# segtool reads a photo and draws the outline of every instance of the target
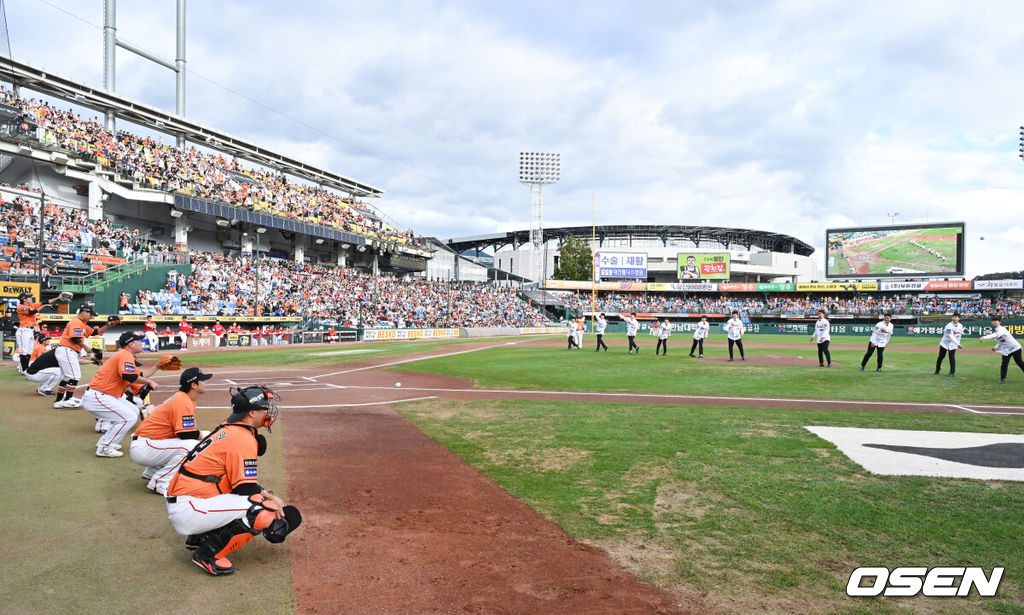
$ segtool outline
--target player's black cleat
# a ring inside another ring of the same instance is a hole
[[[195,564],[212,576],[226,576],[234,573],[235,569],[230,561],[225,558],[212,558],[206,559],[200,558],[198,550],[193,553],[192,560]]]
[[[955,377],[955,373],[950,373],[946,375],[949,377]]]
[[[874,371],[879,372],[883,371],[882,370],[881,368],[878,368]]]
[[[940,371],[939,370],[935,370],[933,375],[939,375],[940,373]]]
[[[860,369],[861,372],[865,371],[865,367],[863,364]]]

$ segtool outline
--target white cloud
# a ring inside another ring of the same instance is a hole
[[[1014,4],[934,2],[793,2],[583,3],[324,2],[285,12],[273,2],[189,3],[189,69],[261,102],[255,105],[192,75],[188,83],[190,117],[387,190],[379,206],[394,218],[424,234],[446,237],[522,228],[528,221],[529,192],[515,180],[518,150],[556,150],[563,154],[563,180],[545,191],[548,224],[588,224],[595,192],[600,222],[732,225],[792,234],[822,250],[825,227],[888,222],[887,213],[901,212],[898,222],[965,220],[968,225],[968,273],[1020,268],[1019,197],[1024,169],[1016,155],[1016,127],[1022,122],[1024,46],[1016,30],[1024,8]],[[43,4],[25,3],[8,7],[13,55],[89,82],[102,83],[101,32]],[[118,6],[119,34],[164,56],[173,56],[173,7],[123,1]],[[119,51],[118,89],[124,94],[173,109],[173,76]],[[50,0],[96,24],[103,20],[99,5]],[[266,110],[265,105],[301,119],[305,127]]]

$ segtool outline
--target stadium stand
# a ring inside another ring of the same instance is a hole
[[[194,147],[183,149],[164,144],[160,141],[123,131],[113,134],[105,130],[97,118],[86,119],[70,110],[57,108],[46,102],[16,97],[11,91],[0,88],[0,97],[8,104],[21,110],[43,130],[42,144],[60,149],[77,158],[98,164],[141,187],[221,202],[267,214],[326,226],[400,244],[420,246],[423,242],[410,231],[400,231],[377,218],[362,204],[317,187],[292,183],[284,176],[240,165],[236,160],[227,160],[221,155],[203,153]]]
[[[324,320],[348,326],[369,326],[427,328],[455,327],[534,326],[551,324],[541,312],[518,297],[513,289],[475,284],[402,279],[392,276],[361,273],[348,268],[301,264],[288,260],[263,257],[259,262],[259,314],[255,302],[257,266],[253,259],[212,253],[192,253],[193,274],[183,281],[170,274],[166,288],[140,290],[134,302],[127,305],[123,312],[142,315],[172,314],[195,315],[299,316],[311,320]]]

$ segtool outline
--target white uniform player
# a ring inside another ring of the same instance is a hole
[[[626,331],[629,344],[629,348],[627,354],[632,354],[634,350],[639,354],[639,346],[635,343],[635,338],[640,326],[640,325],[634,312],[624,319],[626,326]]]
[[[594,324],[597,343],[595,352],[599,352],[602,348],[607,352],[608,347],[603,340],[603,337],[607,327],[607,321],[604,313],[600,313]]]
[[[733,361],[734,357],[733,350],[734,346],[738,348],[741,356],[741,360],[745,361],[745,355],[741,337],[742,338],[744,331],[744,326],[738,311],[732,311],[732,317],[725,323],[725,330],[727,334],[728,342],[729,357],[728,361]]]
[[[815,324],[814,332],[811,338],[811,340],[816,342],[819,362],[819,367],[831,367],[831,358],[829,349],[830,341],[830,322],[826,317],[824,310],[818,310],[818,319]]]
[[[20,322],[15,334],[17,360],[19,373],[23,373],[27,370],[34,345],[34,337],[37,331],[37,316],[41,310],[57,301],[59,297],[52,299],[46,304],[33,302],[33,297],[30,293],[24,292],[19,295],[19,302],[16,311]]]
[[[93,335],[102,334],[109,325],[120,321],[114,315],[107,324],[93,329],[87,322],[96,314],[91,304],[86,303],[79,307],[76,316],[66,326],[55,351],[55,355],[61,370],[61,380],[58,384],[53,408],[70,408],[79,406],[82,402],[74,394],[81,376],[80,359],[87,356],[88,338]]]
[[[949,358],[950,370],[947,376],[954,377],[956,370],[956,350],[961,347],[961,341],[964,330],[964,326],[960,322],[960,313],[954,313],[951,322],[947,323],[943,330],[943,336],[939,345],[939,352],[934,373],[937,376],[940,372],[942,363],[948,352]]]
[[[867,363],[871,356],[877,349],[876,372],[881,372],[884,358],[884,351],[894,331],[894,326],[891,322],[891,314],[885,313],[882,321],[880,321],[873,327],[869,342],[867,351],[862,360],[861,367],[861,371],[864,371]]]
[[[691,358],[695,356],[694,353],[699,348],[699,354],[696,358],[703,358],[704,341],[707,337],[709,333],[710,327],[706,316],[702,316],[700,321],[697,324],[694,330],[693,337],[693,341],[689,355]]]
[[[1001,318],[997,317],[993,317],[991,321],[994,328],[992,333],[979,338],[979,342],[989,339],[995,339],[997,344],[992,350],[1002,353],[1002,359],[1000,373],[1000,384],[1004,384],[1006,379],[1008,366],[1012,357],[1016,364],[1024,373],[1024,360],[1022,360],[1022,348],[1020,343],[1016,341],[1006,328],[1001,325]]]
[[[157,326],[150,316],[144,324],[145,336],[149,349],[154,352],[159,350],[159,340],[157,334]]]
[[[672,326],[668,319],[664,319],[661,323],[657,330],[658,338],[656,349],[656,357],[659,353],[659,350],[663,350],[663,354],[667,356],[667,343],[672,331]]]
[[[574,337],[574,341],[577,348],[582,349],[583,333],[585,326],[583,318],[580,318],[574,322],[574,328],[573,333]]]

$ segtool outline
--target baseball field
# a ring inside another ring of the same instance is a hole
[[[261,482],[302,510],[304,524],[281,546],[257,539],[231,557],[239,572],[223,579],[206,576],[195,566],[167,520],[163,499],[149,492],[130,459],[96,459],[92,416],[80,409],[56,410],[6,362],[0,371],[5,429],[0,432],[1,549],[0,613],[148,612],[197,613],[1024,613],[1021,481],[872,474],[808,427],[1015,435],[1024,432],[1024,375],[1017,369],[999,386],[998,356],[974,339],[964,341],[955,378],[933,375],[937,340],[893,338],[881,373],[859,371],[865,337],[833,337],[833,368],[820,368],[807,336],[746,335],[747,360],[728,363],[723,336],[711,336],[702,360],[688,358],[689,336],[673,336],[668,357],[655,357],[653,338],[640,338],[641,354],[626,356],[624,336],[610,335],[611,351],[595,353],[590,335],[583,351],[567,351],[561,337],[355,344],[182,354],[186,366],[198,365],[216,375],[199,403],[199,427],[209,430],[227,416],[227,388],[233,384],[265,383],[281,394],[283,408],[260,466]],[[996,597],[925,598],[847,597],[846,582],[857,566],[1005,566]],[[161,374],[157,403],[173,392],[176,374]]]

